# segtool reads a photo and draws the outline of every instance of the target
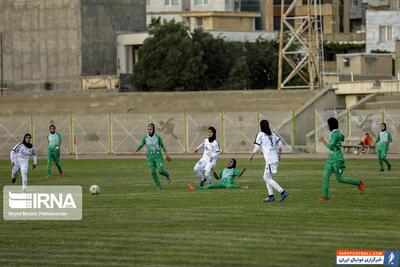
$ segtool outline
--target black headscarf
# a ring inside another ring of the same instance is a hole
[[[269,136],[273,135],[272,134],[269,124],[270,123],[266,120],[261,120],[260,123],[260,127],[261,131]]]
[[[151,137],[153,137],[155,133],[155,125],[152,123],[151,122],[148,126],[148,127],[152,127],[153,130],[151,134],[148,135]]]
[[[229,169],[234,168],[236,168],[236,160],[232,158],[231,160],[233,161],[233,165],[230,167],[228,167]]]
[[[332,117],[327,120],[328,126],[330,131],[332,131],[336,129],[338,129],[338,120],[336,118]]]
[[[22,143],[28,148],[32,148],[33,145],[30,143],[26,143],[26,141],[25,140],[27,136],[33,137],[30,135],[32,134],[27,133],[26,135],[25,133]]]
[[[213,136],[208,138],[208,140],[210,143],[214,141],[215,139],[216,141],[216,129],[213,127],[211,126],[207,129],[213,132]]]
[[[385,129],[381,131],[386,131],[387,125],[386,127],[386,123],[383,122],[380,124],[384,125]]]

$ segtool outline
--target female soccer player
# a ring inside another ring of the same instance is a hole
[[[200,186],[204,185],[206,181],[211,184],[212,180],[212,172],[216,165],[218,156],[220,152],[220,148],[218,143],[216,140],[216,129],[212,126],[208,128],[208,137],[195,149],[194,153],[197,153],[199,149],[203,147],[204,150],[202,158],[198,161],[194,168],[195,175],[200,179]]]
[[[61,178],[62,176],[63,178],[64,174],[62,168],[59,162],[60,158],[60,154],[62,139],[61,135],[57,132],[56,131],[56,126],[54,125],[50,125],[49,130],[50,132],[47,139],[48,139],[47,164],[47,170],[48,174],[47,178],[51,178],[51,164],[53,159],[55,161],[54,162],[59,172]]]
[[[384,167],[383,162],[387,163],[388,171],[392,170],[391,169],[391,165],[387,159],[386,157],[389,149],[389,143],[393,142],[392,141],[392,138],[391,133],[387,131],[385,123],[381,123],[380,126],[381,130],[375,143],[375,148],[377,143],[378,143],[377,152],[380,171],[384,171]]]
[[[255,154],[261,149],[262,149],[266,164],[263,177],[267,187],[268,193],[264,201],[269,202],[275,201],[273,189],[277,190],[280,194],[280,201],[284,201],[288,195],[288,194],[277,182],[272,179],[272,174],[277,173],[280,157],[282,150],[283,143],[279,136],[271,131],[268,120],[262,120],[260,123],[261,132],[258,133],[255,139],[254,144],[254,149],[248,161],[251,161]],[[278,152],[276,151],[278,148]]]
[[[362,181],[347,177],[342,176],[345,166],[344,158],[341,149],[341,145],[344,140],[343,134],[339,131],[338,126],[338,120],[332,117],[327,120],[328,125],[330,132],[329,140],[328,141],[322,136],[319,141],[323,143],[330,151],[327,159],[325,164],[323,176],[323,194],[319,200],[321,201],[325,201],[329,200],[328,193],[329,195],[329,179],[331,174],[334,173],[337,181],[341,183],[356,185],[361,193],[365,192],[364,191],[364,185]]]
[[[172,181],[169,173],[164,170],[163,157],[162,150],[165,154],[166,161],[170,161],[171,159],[167,152],[162,139],[159,135],[155,133],[155,125],[152,123],[150,123],[147,128],[147,134],[142,138],[140,143],[135,153],[139,151],[146,145],[147,151],[147,164],[151,172],[153,180],[158,191],[161,190],[161,187],[159,179],[157,175],[157,172],[162,175],[166,177],[168,184]]]
[[[235,183],[235,179],[242,176],[243,174],[246,170],[245,167],[241,172],[240,169],[236,168],[236,160],[234,159],[230,159],[227,164],[227,167],[222,170],[218,176],[215,172],[213,174],[216,179],[221,181],[217,183],[207,185],[198,187],[198,189],[224,189],[222,188],[231,189],[239,189],[242,187],[241,186]],[[191,184],[189,184],[188,187],[190,190],[194,190],[197,188]],[[242,188],[248,188],[247,186],[243,186]]]
[[[26,192],[28,175],[29,159],[32,154],[34,162],[33,165],[33,169],[35,169],[37,165],[37,153],[36,149],[32,146],[31,139],[32,139],[31,134],[27,133],[24,137],[22,143],[18,143],[10,152],[10,156],[12,168],[12,173],[11,177],[12,179],[12,183],[15,183],[18,176],[18,172],[20,169],[22,180],[22,192]]]

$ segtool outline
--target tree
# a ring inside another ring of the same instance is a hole
[[[249,79],[249,87],[255,89],[273,88],[277,88],[278,69],[279,53],[279,43],[275,40],[269,40],[258,38],[254,43],[246,42],[245,46],[247,53],[247,64],[249,67],[250,76]]]
[[[139,59],[134,71],[134,82],[137,88],[144,91],[181,90],[222,90],[250,88],[254,89],[277,88],[279,46],[277,40],[268,40],[260,38],[253,43],[247,42],[228,42],[220,37],[215,37],[201,29],[196,29],[191,33],[188,27],[174,21],[164,21],[162,26],[159,19],[154,19],[149,30],[150,37],[146,39],[143,46],[139,51]],[[285,68],[286,72],[291,70]]]
[[[159,21],[153,21],[149,31],[150,37],[146,39],[143,46],[139,51],[139,60],[134,71],[134,83],[140,89],[146,91],[175,90],[196,89],[200,83],[207,66],[202,62],[203,54],[200,45],[192,41],[190,34],[189,29],[182,24],[174,21],[165,21],[162,26]]]

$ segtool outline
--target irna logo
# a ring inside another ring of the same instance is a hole
[[[52,209],[56,208],[60,209],[73,208],[77,208],[76,204],[73,197],[71,193],[65,193],[67,194],[59,193],[15,193],[9,192],[9,207],[12,209],[40,209],[44,208],[48,209]]]

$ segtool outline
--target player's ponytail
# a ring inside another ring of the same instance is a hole
[[[273,135],[272,134],[269,124],[270,123],[266,120],[261,120],[260,123],[260,128],[262,132],[269,136]]]
[[[332,131],[336,129],[338,129],[338,120],[336,118],[332,117],[327,120],[328,126],[330,131]]]
[[[216,129],[213,127],[211,126],[207,129],[213,133],[212,137],[209,137],[208,139],[210,143],[214,141],[215,139],[216,141]]]

